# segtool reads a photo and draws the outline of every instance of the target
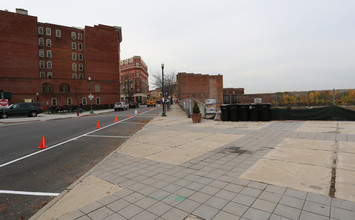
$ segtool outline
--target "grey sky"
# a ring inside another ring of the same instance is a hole
[[[138,0],[134,1],[124,0],[78,1],[1,0],[1,8],[14,12],[16,8],[28,9],[30,15],[37,16],[39,21],[67,26],[83,27],[101,24],[122,26],[124,40],[121,44],[121,58],[124,59],[137,55],[141,56],[148,66],[150,74],[161,72],[160,63],[164,62],[166,71],[212,74],[223,74],[224,88],[243,87],[247,93],[332,89],[355,88],[355,0],[349,0],[202,0]]]

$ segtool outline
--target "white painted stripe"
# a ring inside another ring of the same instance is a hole
[[[16,159],[0,165],[0,169],[1,168],[16,162],[27,158],[43,152],[59,146],[77,139],[82,137],[93,133],[109,127],[114,125],[125,121],[130,119],[131,118],[127,118],[120,121],[116,122],[113,123],[103,127],[89,132],[79,136],[73,138],[63,142],[57,144],[52,146],[30,154]],[[132,118],[135,116],[131,117]]]
[[[98,135],[85,135],[88,137],[102,137],[117,138],[129,138],[132,136],[112,136]]]
[[[61,194],[59,193],[51,193],[39,192],[35,192],[19,191],[2,190],[0,190],[0,194],[11,194],[22,195],[26,195],[43,196],[58,196]]]
[[[134,122],[123,122],[121,123],[128,124],[144,124],[146,123]]]

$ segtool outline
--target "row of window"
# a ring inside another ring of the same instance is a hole
[[[49,79],[53,78],[53,73],[51,72],[47,72],[47,76],[45,72],[40,72],[40,78],[44,79],[45,78],[49,78]],[[81,74],[73,73],[72,78],[73,79],[78,79],[83,80],[84,76],[83,78],[83,74]]]
[[[42,69],[47,68],[48,69],[52,69],[52,61],[47,61],[47,65],[45,65],[45,61],[41,60],[39,62],[39,68]]]
[[[74,42],[72,42],[72,49],[75,50],[77,49],[77,44]],[[82,43],[78,43],[78,49],[81,50],[83,49],[83,47]]]
[[[82,33],[71,32],[71,38],[74,39],[82,40],[83,38]],[[42,27],[38,27],[38,34],[40,35],[44,35],[44,28]],[[45,33],[47,36],[51,36],[51,28],[45,28]],[[56,29],[56,37],[61,37],[61,30]]]
[[[52,77],[53,79],[53,75],[52,72],[47,72],[47,78],[51,79]],[[40,72],[40,78],[46,78],[46,73],[44,72]]]
[[[42,93],[53,93],[53,87],[51,83],[43,83],[42,86]],[[64,83],[66,84],[61,84],[59,88],[59,91],[62,93],[68,93],[70,92],[69,85],[70,84]],[[101,85],[97,84],[95,86],[95,92],[100,92],[100,86]]]
[[[51,103],[53,106],[57,106],[57,100],[56,98],[52,98]],[[101,104],[100,98],[98,96],[95,100],[95,101],[97,105]],[[87,105],[87,98],[82,98],[82,103],[83,105]],[[69,98],[67,100],[67,105],[72,105],[72,100],[73,99]]]
[[[75,71],[80,70],[78,71],[83,71],[83,64],[81,64],[81,63],[77,65],[76,63],[72,63],[72,70]]]
[[[83,54],[81,53],[75,54],[77,53],[72,53],[72,60],[83,60]],[[52,58],[52,51],[50,50],[46,50],[46,56],[48,58]],[[45,54],[44,52],[45,50],[43,49],[39,49],[39,57],[45,57],[44,54]]]
[[[76,54],[75,52],[73,53],[72,54],[72,60],[78,60],[76,59],[80,60],[83,60],[83,54],[81,53]]]
[[[46,62],[42,60],[40,60],[39,63],[39,68],[42,69],[46,68],[48,69],[52,69],[53,65],[52,67],[52,61],[48,61]],[[78,71],[83,71],[83,64],[79,63],[81,64],[72,63],[72,70],[75,71],[80,70]]]
[[[46,44],[43,42],[45,42],[43,38],[39,38],[38,41],[39,39],[39,46],[43,46],[50,47],[52,46],[51,41],[51,39],[46,39]],[[82,43],[78,43],[78,47],[77,48],[77,43],[73,42],[72,43],[72,49],[75,50],[78,48],[78,50],[83,50],[83,45]]]
[[[39,46],[44,46],[51,47],[52,46],[51,41],[51,39],[46,39],[46,44],[44,44],[44,39],[43,38],[39,38]]]

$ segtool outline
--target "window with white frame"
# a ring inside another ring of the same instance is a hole
[[[83,71],[83,64],[80,63],[79,66],[79,71]]]
[[[39,49],[39,57],[44,57],[44,50],[43,49]]]
[[[67,100],[67,105],[72,105],[72,100],[73,99],[69,98]]]
[[[72,53],[72,60],[76,60],[77,58],[76,53]]]
[[[56,37],[61,37],[61,30],[58,30],[57,28],[56,33]]]
[[[83,74],[79,74],[79,79],[82,80],[83,78]]]
[[[51,102],[53,106],[56,106],[57,104],[57,99],[56,98],[52,98]]]
[[[71,32],[71,37],[72,39],[76,39],[76,33],[75,32]]]
[[[52,69],[52,62],[51,61],[47,61],[47,69]]]
[[[75,73],[73,73],[73,79],[77,79],[77,74]]]
[[[47,36],[51,36],[51,29],[50,28],[46,28],[46,34]]]
[[[72,63],[72,70],[75,71],[77,70],[77,64],[76,63]]]
[[[100,103],[100,98],[97,97],[96,100],[96,104],[99,105]]]
[[[38,27],[38,34],[43,35],[44,34],[44,30],[43,27]]]
[[[52,51],[50,50],[45,51],[47,52],[47,58],[52,58]]]
[[[83,60],[83,54],[81,53],[78,54],[78,59],[81,60]]]
[[[44,46],[44,39],[43,38],[39,38],[39,46]]]
[[[95,92],[100,92],[100,85],[96,84],[98,85],[95,85]]]
[[[63,87],[63,93],[69,93],[69,87],[65,85]]]
[[[40,78],[43,78],[41,79],[45,78],[45,72],[40,72]]]
[[[53,78],[53,76],[52,72],[48,72],[47,74],[47,78],[51,78],[49,79]]]
[[[46,45],[47,47],[51,47],[51,40],[50,39],[46,39]]]
[[[53,93],[53,87],[50,85],[48,85],[47,90],[48,93]]]
[[[82,43],[78,43],[78,49],[81,50],[82,50]]]
[[[139,71],[137,71],[136,76],[137,77],[139,77]]]
[[[82,103],[83,105],[87,105],[87,99],[86,98],[82,98]]]
[[[40,60],[39,63],[39,67],[40,69],[44,69],[45,67],[45,62],[42,60]]]
[[[82,33],[78,33],[78,39],[81,40],[82,40]]]
[[[74,42],[72,42],[72,49],[75,50],[76,50],[76,43]]]

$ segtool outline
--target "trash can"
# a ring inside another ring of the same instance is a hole
[[[258,105],[254,103],[251,103],[249,106],[249,120],[252,121],[258,121]]]
[[[249,104],[238,104],[238,119],[241,121],[248,121],[248,114]]]
[[[230,120],[232,121],[236,121],[240,120],[238,118],[238,105],[236,104],[231,104],[230,107],[230,111],[229,109],[230,113]]]
[[[230,119],[230,105],[222,105],[220,106],[221,110],[221,117],[222,121],[229,121]]]
[[[258,108],[259,114],[259,120],[264,121],[271,121],[271,104],[269,103],[261,103]]]

